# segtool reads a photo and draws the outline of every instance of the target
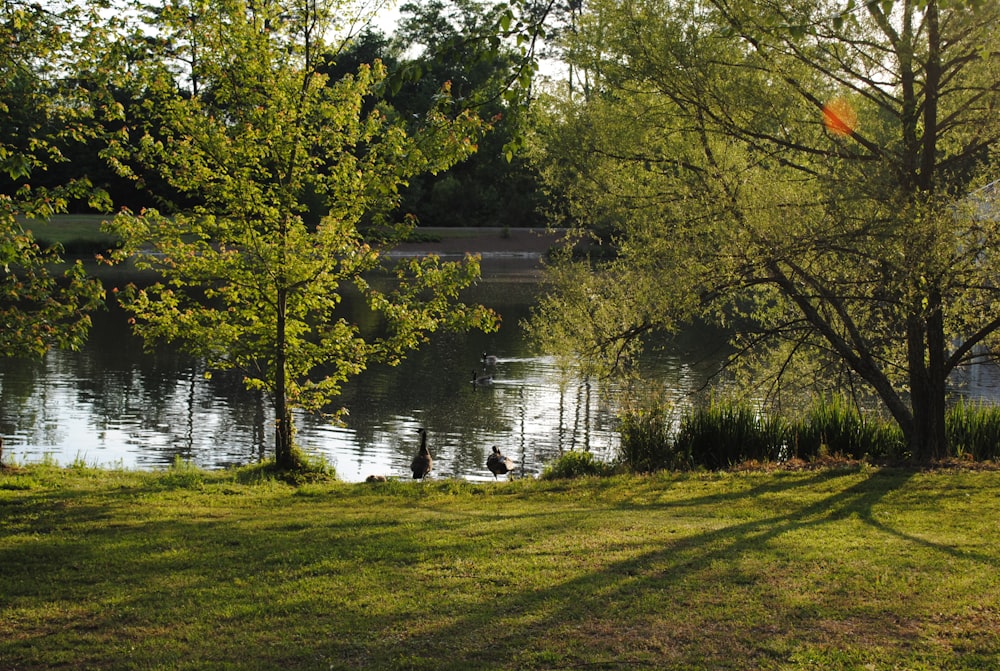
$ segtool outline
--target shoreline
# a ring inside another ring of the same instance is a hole
[[[495,227],[469,228],[417,227],[416,232],[431,235],[440,235],[440,240],[407,242],[401,243],[391,251],[390,255],[403,257],[431,253],[447,256],[453,255],[480,254],[484,259],[493,257],[535,259],[545,256],[549,251],[562,238],[563,232],[533,228],[499,228]]]

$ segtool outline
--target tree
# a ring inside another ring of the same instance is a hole
[[[998,175],[1000,63],[994,32],[1000,18],[996,3],[896,2],[762,2],[710,0],[624,2],[590,2],[571,50],[594,79],[588,99],[564,101],[540,135],[547,180],[567,194],[571,217],[585,226],[602,225],[617,255],[596,268],[568,261],[555,275],[563,292],[552,293],[535,314],[534,328],[542,341],[587,353],[608,364],[634,351],[642,335],[696,319],[711,319],[735,330],[734,343],[757,392],[763,388],[774,403],[798,389],[828,390],[832,384],[873,393],[902,429],[914,459],[940,458],[945,451],[944,417],[950,374],[959,366],[994,355],[998,342],[1000,291],[996,277],[999,234],[996,204],[985,206],[970,194]]]
[[[411,133],[370,104],[386,75],[377,61],[333,82],[319,72],[320,55],[337,52],[326,41],[337,6],[310,1],[257,3],[229,0],[202,5],[196,14],[183,14],[184,26],[168,26],[164,31],[191,31],[187,43],[200,45],[195,69],[179,79],[162,56],[132,71],[143,78],[143,127],[131,128],[132,141],[117,148],[122,170],[155,168],[176,190],[196,198],[201,204],[166,215],[154,210],[118,215],[113,226],[125,242],[119,258],[135,257],[140,267],[158,271],[165,280],[146,287],[129,286],[119,296],[134,318],[136,329],[148,342],[176,341],[214,368],[241,370],[247,387],[266,391],[274,401],[277,466],[295,467],[293,409],[324,411],[338,394],[342,383],[374,361],[395,363],[439,328],[495,328],[493,312],[458,302],[458,292],[478,278],[479,262],[442,263],[435,256],[401,263],[390,278],[371,280],[384,263],[383,243],[358,232],[361,223],[380,231],[391,242],[406,231],[386,225],[387,213],[398,203],[399,190],[415,173],[440,171],[472,153],[485,126],[474,115],[452,109],[447,85],[440,91],[434,108],[424,111],[420,128]],[[383,322],[374,334],[347,320],[338,309],[345,291],[357,290]],[[306,202],[318,198],[326,204],[325,214],[314,227],[305,222]]]
[[[527,126],[531,78],[533,53],[518,48],[512,11],[522,15],[528,9],[463,0],[445,2],[404,3],[400,8],[400,20],[391,40],[372,33],[360,35],[337,60],[337,72],[342,72],[360,57],[380,56],[390,72],[390,84],[384,92],[384,100],[404,119],[418,118],[445,82],[450,82],[452,95],[483,118],[490,120],[492,131],[482,139],[477,154],[442,174],[425,174],[415,178],[403,192],[401,211],[413,214],[422,222],[439,226],[543,226],[539,180],[533,169],[512,148]],[[528,33],[540,28],[520,28]],[[506,31],[511,39],[500,39]]]
[[[95,52],[100,32],[95,29],[94,16],[72,5],[56,10],[44,10],[38,3],[0,2],[0,111],[4,118],[0,128],[0,268],[0,356],[42,356],[53,347],[76,349],[86,340],[91,323],[89,313],[103,304],[104,291],[99,281],[87,278],[79,261],[64,268],[61,277],[55,273],[62,262],[60,247],[41,247],[28,225],[43,226],[53,214],[65,212],[71,200],[84,199],[94,208],[107,208],[108,200],[83,174],[46,184],[46,172],[65,162],[69,149],[99,134],[99,119],[115,116],[115,108],[106,106],[73,76]]]

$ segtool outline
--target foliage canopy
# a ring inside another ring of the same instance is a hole
[[[32,230],[42,227],[53,214],[65,212],[71,200],[84,200],[97,209],[108,208],[107,197],[82,174],[48,186],[38,184],[46,172],[67,161],[66,153],[74,146],[100,135],[100,120],[116,118],[119,110],[103,101],[89,81],[80,77],[98,53],[101,36],[94,13],[69,5],[57,11],[43,9],[40,5],[6,1],[0,3],[0,162],[0,320],[0,356],[42,357],[51,347],[75,349],[82,345],[91,325],[89,313],[103,304],[104,292],[99,282],[87,278],[80,262],[71,264],[58,274],[62,259],[59,247],[41,247]]]

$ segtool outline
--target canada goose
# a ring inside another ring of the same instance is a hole
[[[411,463],[411,468],[414,479],[422,479],[432,470],[432,459],[427,447],[427,441],[426,430],[418,427],[417,432],[421,435],[420,450]]]
[[[472,377],[471,381],[474,385],[481,386],[488,386],[493,384],[493,379],[492,375],[488,375],[478,376],[476,371],[472,371]]]
[[[373,474],[366,477],[366,482],[370,483],[379,482],[387,482],[388,480],[385,475]]]
[[[486,462],[487,468],[494,474],[495,480],[499,474],[505,474],[512,470],[515,466],[514,462],[500,452],[499,447],[492,446],[492,454],[489,455]]]
[[[483,352],[482,357],[482,361],[485,366],[496,366],[498,358],[494,355],[489,355],[485,352]]]

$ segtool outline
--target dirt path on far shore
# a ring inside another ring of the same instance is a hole
[[[532,254],[544,255],[561,237],[563,233],[543,229],[493,228],[468,228],[458,229],[421,227],[416,230],[421,233],[441,238],[434,241],[423,241],[402,243],[395,248],[402,253],[417,253],[422,252],[444,254],[478,253],[487,254],[495,253]]]

